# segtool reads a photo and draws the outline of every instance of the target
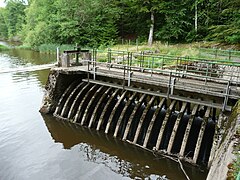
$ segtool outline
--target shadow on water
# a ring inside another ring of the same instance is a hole
[[[151,153],[129,144],[114,138],[113,137],[97,131],[73,124],[63,121],[57,120],[53,117],[48,115],[44,115],[43,118],[48,129],[53,139],[57,143],[61,143],[64,149],[70,149],[75,146],[79,147],[79,151],[84,152],[85,160],[88,161],[103,164],[108,167],[113,171],[119,174],[133,178],[139,177],[140,178],[147,178],[154,179],[159,178],[165,175],[170,179],[185,179],[185,178],[178,164],[169,159],[161,157],[156,157]],[[188,164],[184,164],[186,171],[191,179],[198,180],[206,179],[207,172],[202,173],[199,169]]]

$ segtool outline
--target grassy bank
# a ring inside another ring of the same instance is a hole
[[[98,49],[103,52],[107,52],[109,48],[113,50],[121,51],[138,52],[147,52],[164,55],[168,56],[181,57],[202,58],[207,59],[230,60],[240,60],[240,51],[234,50],[234,46],[223,46],[223,47],[216,43],[212,42],[204,42],[185,44],[173,44],[175,45],[164,44],[159,42],[155,42],[150,48],[146,43],[137,44],[139,43],[120,44],[109,46],[100,46]],[[59,48],[61,53],[65,50],[73,50],[76,45],[66,44],[61,45],[59,44],[43,44],[38,47],[33,48],[23,45],[18,47],[25,49],[32,49],[38,51],[42,53],[48,53],[55,54],[57,47]],[[81,46],[81,49],[87,49],[86,48]],[[88,50],[92,48],[87,48]]]
[[[73,50],[75,46],[76,45],[62,44],[63,45],[57,44],[43,44],[38,47],[38,51],[42,53],[56,53],[57,48],[59,48],[60,52],[63,52],[65,50]]]
[[[226,46],[221,48],[218,43],[209,43],[203,42],[199,43],[181,44],[167,45],[169,44],[163,44],[159,42],[155,42],[152,47],[150,47],[145,44],[137,45],[139,44],[131,45],[126,44],[124,45],[115,45],[108,48],[110,48],[115,50],[124,51],[138,52],[141,51],[147,51],[159,54],[162,54],[170,56],[186,57],[186,56],[194,58],[216,59],[227,60],[233,60],[240,59],[240,51],[238,51],[232,46]]]

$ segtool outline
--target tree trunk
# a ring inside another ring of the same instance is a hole
[[[151,15],[151,24],[149,34],[148,42],[148,46],[152,46],[153,42],[153,38],[154,24],[154,13],[152,10]]]
[[[195,0],[195,30],[197,33],[198,29],[198,6],[197,8],[198,4],[197,0]]]

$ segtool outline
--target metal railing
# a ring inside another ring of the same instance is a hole
[[[207,56],[217,59],[224,59],[233,60],[237,59],[240,60],[240,51],[232,50],[233,49],[225,50],[214,48],[215,49],[205,48],[199,48],[200,53],[200,57],[202,54],[203,56]]]
[[[179,57],[163,55],[148,54],[143,52],[139,53],[136,53],[124,51],[117,51],[109,49],[106,51],[101,51],[94,49],[91,52],[91,58],[86,60],[82,59],[83,64],[87,64],[88,79],[90,78],[90,74],[92,74],[95,81],[97,75],[104,75],[109,74],[112,76],[123,80],[122,88],[129,87],[132,81],[138,81],[155,84],[158,83],[167,88],[166,97],[173,97],[175,89],[179,89],[211,95],[223,98],[222,106],[222,110],[225,110],[228,104],[228,99],[236,99],[240,98],[238,88],[240,84],[240,62],[220,60],[197,59],[188,57]]]

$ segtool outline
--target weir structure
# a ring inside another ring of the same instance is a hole
[[[120,139],[157,153],[164,154],[177,157],[191,163],[210,167],[216,155],[216,151],[220,146],[228,126],[228,117],[240,96],[240,63],[231,61],[223,61],[199,59],[195,59],[187,57],[176,57],[156,54],[152,54],[148,52],[134,53],[130,52],[109,50],[106,52],[100,52],[96,50],[88,51],[79,49],[76,51],[65,51],[60,63],[59,59],[59,66],[51,69],[46,87],[46,92],[43,100],[43,104],[40,111],[44,113],[51,113],[58,118],[109,134]],[[74,54],[76,62],[71,62],[71,56]]]

